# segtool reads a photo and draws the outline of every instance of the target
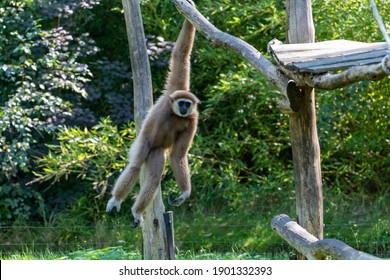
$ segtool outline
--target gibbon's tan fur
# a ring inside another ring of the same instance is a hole
[[[182,195],[175,199],[169,198],[170,204],[179,205],[190,196],[191,190],[190,174],[188,166],[187,155],[197,128],[198,117],[197,106],[199,102],[195,95],[189,92],[190,80],[190,58],[196,29],[186,20],[185,20],[173,50],[170,65],[170,70],[167,77],[164,92],[147,114],[138,137],[136,138],[129,151],[129,163],[118,179],[112,192],[112,196],[107,205],[107,213],[115,206],[119,212],[121,202],[126,198],[133,188],[137,181],[143,163],[145,170],[145,181],[132,208],[136,228],[142,223],[142,214],[154,198],[163,172],[166,160],[166,151],[169,150],[170,164]]]

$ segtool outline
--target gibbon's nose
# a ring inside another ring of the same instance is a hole
[[[181,114],[182,115],[186,115],[188,110],[188,108],[187,108],[183,106],[184,107],[180,107],[179,110]]]
[[[184,115],[183,116],[187,114],[188,110],[188,108],[183,106],[184,107],[180,107],[179,112],[180,110],[180,114]]]

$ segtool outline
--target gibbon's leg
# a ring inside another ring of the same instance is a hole
[[[134,227],[139,227],[143,220],[142,215],[145,210],[150,204],[153,200],[155,196],[158,187],[160,183],[166,160],[164,148],[156,148],[150,152],[144,164],[145,176],[145,181],[143,185],[132,208],[132,212],[134,217],[135,222]]]
[[[170,157],[170,164],[174,174],[176,180],[180,188],[181,194],[178,198],[174,199],[171,194],[168,200],[169,204],[177,206],[181,204],[190,196],[191,192],[191,186],[190,175],[187,156],[188,156],[188,151],[195,133],[195,130],[190,132],[182,133],[175,143],[171,148]]]
[[[148,154],[149,148],[150,150],[148,143],[141,136],[135,140],[130,149],[129,154],[129,163],[119,177],[116,182],[114,188],[112,192],[112,196],[107,205],[106,210],[108,212],[110,212],[114,206],[119,212],[122,201],[128,196],[128,194],[131,192],[139,177],[141,166],[145,160]]]

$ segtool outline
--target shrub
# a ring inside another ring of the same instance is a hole
[[[45,149],[42,144],[52,140],[55,132],[72,114],[72,107],[70,101],[79,100],[87,95],[85,85],[91,77],[91,73],[87,65],[80,62],[85,53],[80,51],[83,43],[83,36],[73,37],[68,31],[61,27],[49,29],[44,29],[34,13],[34,4],[18,1],[7,0],[0,3],[0,103],[0,157],[1,171],[0,178],[1,194],[9,198],[2,206],[6,209],[12,208],[16,212],[23,212],[20,217],[28,217],[38,209],[37,202],[30,198],[39,197],[38,193],[25,184],[32,179],[29,172],[34,169],[32,160],[33,156],[41,155]],[[6,214],[8,221],[14,216]],[[20,201],[24,201],[24,205],[20,207]]]
[[[127,160],[127,155],[128,145],[127,141],[134,138],[135,130],[133,125],[127,126],[120,130],[111,123],[110,119],[103,119],[101,122],[90,129],[73,128],[65,127],[59,130],[58,135],[59,145],[48,145],[49,152],[38,161],[39,165],[42,169],[41,173],[36,172],[37,181],[50,181],[57,183],[62,179],[67,179],[70,177],[77,177],[81,182],[85,180],[91,184],[98,194],[104,194],[110,180],[111,184],[113,175],[117,175],[115,172],[122,169]]]

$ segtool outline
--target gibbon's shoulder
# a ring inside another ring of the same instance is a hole
[[[161,120],[165,119],[170,115],[171,115],[172,110],[170,102],[169,96],[161,95],[157,100],[153,106],[149,110],[145,120],[146,124],[156,124],[158,125],[161,121]]]

